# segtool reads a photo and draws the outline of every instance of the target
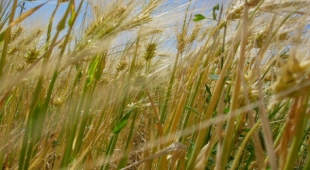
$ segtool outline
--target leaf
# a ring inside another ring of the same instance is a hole
[[[65,29],[66,21],[67,17],[66,19],[67,16],[65,14],[64,16],[59,22],[57,26],[57,31],[63,31],[61,30]]]
[[[88,73],[87,86],[89,86],[93,83],[95,79],[95,75],[97,68],[99,64],[99,58],[97,57],[93,59],[88,69]]]
[[[1,43],[4,39],[4,35],[8,29],[9,29],[18,24],[27,18],[39,9],[44,5],[50,1],[48,1],[44,3],[29,10],[21,15],[11,23],[8,26],[4,31],[0,33],[0,41]]]
[[[126,113],[125,114],[121,119],[117,125],[113,128],[113,133],[116,134],[120,133],[120,132],[126,125],[131,115],[132,109],[131,109]]]
[[[192,108],[189,106],[185,105],[184,107],[197,114],[200,116],[204,116],[196,110]]]
[[[213,9],[212,15],[214,20],[216,20],[217,15],[216,11],[220,10],[219,9],[219,4],[217,3],[218,4],[214,6]]]
[[[209,95],[212,95],[212,93],[210,89],[207,84],[205,84],[205,88]]]
[[[210,78],[216,80],[220,79],[219,78],[219,75],[215,75],[214,74],[210,75]]]
[[[213,12],[216,12],[214,11],[219,10],[219,3],[216,3],[218,4],[213,7]]]
[[[71,13],[74,6],[72,6],[72,1],[71,1],[67,9],[62,18],[58,23],[57,27],[57,31],[59,31],[59,32],[65,29],[66,25],[67,21],[66,23],[69,14],[71,9]],[[69,24],[70,22],[70,17],[68,22]],[[71,16],[72,18],[72,15]]]
[[[224,108],[224,114],[226,114],[230,112],[230,108]]]
[[[76,16],[75,8],[75,4],[73,0],[70,4],[70,15],[71,13],[69,20],[68,21],[68,25],[71,26],[73,25],[74,20]]]
[[[205,19],[205,16],[204,16],[200,14],[196,14],[194,19],[192,20],[195,22],[201,21],[201,20]]]
[[[207,160],[206,159],[209,153],[212,148],[211,149],[212,145],[212,144],[209,143],[211,142],[208,143],[202,148],[197,157],[195,164],[195,169],[198,170],[204,170],[207,164]]]

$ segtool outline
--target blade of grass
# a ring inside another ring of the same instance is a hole
[[[260,125],[260,121],[259,121],[254,124],[254,125],[247,134],[245,138],[244,138],[242,143],[240,147],[238,147],[238,151],[235,157],[234,156],[234,160],[231,167],[232,170],[236,169],[240,161],[240,160],[242,153],[244,150],[248,142],[252,135],[254,135],[254,134],[256,130],[259,126]]]
[[[11,32],[11,27],[7,27],[1,34],[0,32],[0,42],[4,41],[1,55],[0,64],[0,78],[4,77],[3,76],[4,68],[5,65],[8,52],[8,47],[10,42]],[[17,0],[14,0],[12,5],[13,5],[12,9],[10,13],[9,22],[10,26],[13,22],[16,10],[15,6],[17,6]]]
[[[297,102],[299,103],[298,110],[299,110],[298,114],[295,115],[295,127],[294,131],[295,133],[293,139],[292,145],[291,145],[289,154],[284,169],[285,170],[293,169],[295,164],[295,162],[297,159],[298,152],[301,145],[301,140],[303,137],[305,127],[306,123],[307,125],[308,119],[303,119],[310,116],[306,116],[307,107],[309,100],[309,91],[308,93],[296,99],[296,100],[300,100]]]

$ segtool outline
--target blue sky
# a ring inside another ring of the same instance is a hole
[[[168,28],[170,34],[164,35],[165,39],[165,43],[162,45],[165,47],[171,48],[171,43],[173,44],[175,41],[175,24],[179,24],[183,22],[185,9],[186,9],[187,5],[181,5],[190,1],[188,0],[164,0],[165,2],[163,6],[154,12],[162,16],[158,18],[155,27],[164,28]],[[25,27],[32,27],[33,25],[46,27],[51,14],[55,8],[58,0],[52,0],[46,4],[40,9],[27,19],[25,23]],[[196,5],[197,11],[194,11],[193,14],[197,14],[199,13],[210,16],[211,18],[210,9],[218,2],[228,1],[226,0],[198,0]],[[68,6],[68,2],[64,3],[61,3],[55,17],[55,24],[52,26],[56,27],[58,21],[63,15]],[[47,1],[48,0],[39,0],[35,1],[25,1],[25,8],[24,12]],[[129,36],[122,36],[120,41],[124,44],[124,41],[128,41],[133,37]],[[79,26],[77,26],[81,24],[82,19],[83,18],[79,17],[76,24],[78,31],[82,31]],[[81,13],[81,17],[83,15],[89,0],[84,0],[84,7]],[[77,6],[81,0],[76,0],[76,8]],[[17,12],[20,13],[20,8],[18,8]],[[202,22],[205,24],[208,22]],[[168,49],[171,50],[176,50],[174,49]],[[108,0],[105,2],[109,2]],[[140,0],[143,2],[144,0]],[[115,42],[118,44],[119,42]],[[22,2],[22,0],[19,1]]]
[[[30,17],[29,18],[30,22],[36,22],[35,18],[36,19],[40,19],[37,21],[41,21],[42,20],[47,22],[48,21],[50,16],[55,8],[57,3],[57,0],[52,0],[43,6]],[[39,0],[37,1],[25,1],[25,9],[22,11],[24,12],[37,6],[47,1],[45,0]],[[62,17],[68,6],[68,3],[61,3],[57,12],[55,16],[56,20]],[[21,8],[19,7],[17,11],[18,11],[18,16],[20,13]],[[85,4],[85,6],[87,2],[86,0]],[[19,4],[22,5],[22,2]]]
[[[51,1],[46,4],[39,10],[33,15],[37,16],[41,16],[43,17],[45,16],[48,18],[51,14],[53,10],[56,6],[57,2],[57,0],[49,0]],[[25,10],[23,10],[23,12],[41,4],[47,1],[48,0],[41,0],[31,1],[20,0],[21,5],[22,3],[22,1],[25,2]],[[65,3],[61,3],[61,4],[58,11],[56,15],[56,18],[58,18],[62,16],[68,5],[68,4],[66,1]],[[218,2],[222,2],[223,0],[198,0],[197,6],[199,7],[200,4],[203,3],[207,2],[210,6],[214,5]],[[188,0],[168,0],[165,4],[169,6],[169,3],[176,3],[180,4],[188,2]],[[86,0],[84,1],[85,7],[88,2],[88,0]],[[76,4],[79,4],[80,0],[76,0]],[[22,8],[18,8],[18,15],[21,9]],[[224,3],[226,1],[228,0],[224,0]]]
[[[50,0],[50,1],[37,11],[23,23],[27,27],[33,27],[33,25],[46,26],[51,14],[55,8],[57,3],[57,0]],[[174,11],[168,14],[169,15],[175,15],[175,17],[180,17],[181,19],[185,16],[184,15],[180,16],[181,13],[182,15],[182,11],[183,9],[183,14],[186,7],[180,8],[179,10],[175,9],[175,7],[185,3],[189,1],[190,0],[166,0],[166,1],[162,8],[160,9],[159,9],[158,13],[163,13],[171,10]],[[201,7],[207,7],[202,5],[202,4],[206,3],[210,4],[207,6],[210,8],[218,2],[224,1],[222,0],[198,0],[196,7],[197,6],[201,10],[196,12],[198,13],[207,14],[206,10]],[[24,12],[43,3],[47,1],[48,0],[41,0],[31,1],[19,0],[20,4],[22,4],[22,2],[25,2],[25,9],[22,11]],[[68,6],[68,2],[64,2],[66,3],[61,3],[55,17],[55,21],[57,24],[57,22],[63,15]],[[81,14],[83,15],[89,0],[84,0],[84,6],[85,6],[82,10]],[[83,17],[79,17],[76,24],[80,26]],[[21,10],[21,6],[17,10],[17,15],[19,15]],[[76,2],[76,6],[78,5],[81,0],[75,0]],[[173,3],[175,5],[170,5],[170,3],[172,4]],[[164,21],[162,22],[166,22],[168,21]],[[89,15],[91,15],[90,12]],[[55,23],[54,26],[56,25]]]

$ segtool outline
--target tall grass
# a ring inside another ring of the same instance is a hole
[[[95,1],[58,1],[44,26],[26,26],[26,21],[34,16],[46,3],[18,14],[18,0],[0,2],[0,5],[0,166],[4,169],[187,169],[286,169],[310,169],[309,142],[309,108],[310,66],[307,28],[309,21],[310,2],[301,0],[295,1],[273,1],[261,0],[233,1],[215,4],[192,0],[184,3],[158,0],[146,1],[131,0]],[[66,2],[67,8],[60,18],[55,18],[57,12]]]

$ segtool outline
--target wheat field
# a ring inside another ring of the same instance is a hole
[[[0,5],[0,166],[3,170],[14,169],[82,169],[181,170],[268,169],[275,170],[310,169],[309,130],[310,60],[309,56],[310,0],[227,0],[223,1],[181,0],[67,0],[37,1],[3,0]]]

